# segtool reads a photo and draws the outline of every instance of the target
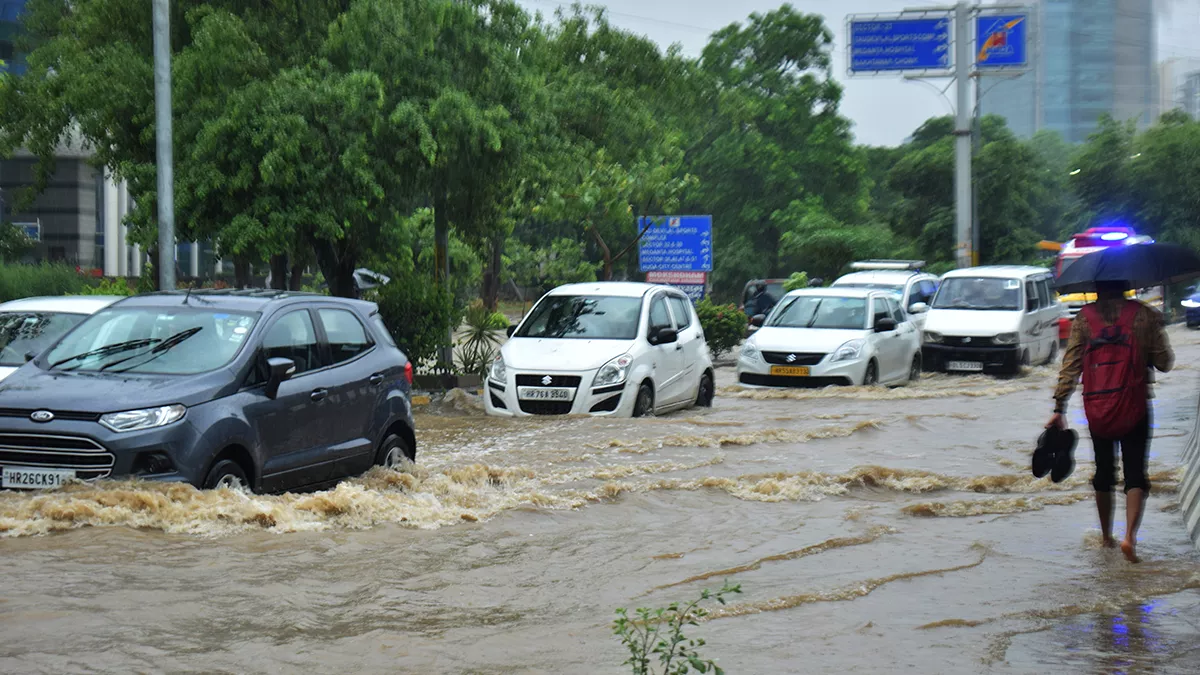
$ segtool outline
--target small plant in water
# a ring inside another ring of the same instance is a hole
[[[727,583],[715,593],[705,588],[698,598],[685,604],[675,602],[662,609],[637,608],[635,618],[630,618],[625,608],[616,610],[617,617],[613,623],[613,630],[630,653],[630,658],[623,664],[630,666],[634,675],[680,675],[691,672],[722,674],[725,672],[711,660],[702,659],[697,649],[706,645],[704,639],[688,639],[683,632],[685,626],[695,626],[710,613],[701,604],[711,600],[723,605],[727,595],[741,593],[741,586]]]

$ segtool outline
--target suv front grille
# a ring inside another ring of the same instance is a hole
[[[94,413],[52,410],[55,419],[65,421],[81,421],[98,422],[101,416],[100,414]],[[0,408],[0,417],[11,417],[29,419],[31,415],[39,409]]]
[[[0,465],[46,468],[74,469],[79,479],[93,479],[108,476],[114,467],[115,456],[95,441],[82,437],[24,433],[0,433]]]
[[[827,354],[819,353],[783,352],[769,352],[763,351],[762,355],[765,361],[770,364],[779,365],[810,366],[817,365]],[[789,357],[794,357],[790,360],[789,361]]]

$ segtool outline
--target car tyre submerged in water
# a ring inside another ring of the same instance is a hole
[[[864,375],[862,385],[865,386],[873,386],[878,384],[878,367],[875,361],[873,360],[869,362]]]
[[[249,490],[249,482],[244,469],[235,460],[225,459],[216,463],[209,472],[203,484],[204,489],[214,489],[225,488],[239,490]]]
[[[415,454],[405,439],[395,434],[389,434],[381,444],[376,459],[376,464],[385,468],[400,471],[407,465],[415,462]]]
[[[632,417],[643,417],[653,414],[654,404],[654,396],[653,391],[649,383],[642,383],[638,391],[637,398],[632,413]]]
[[[920,354],[914,356],[910,369],[908,381],[911,383],[916,382],[920,379],[922,371],[922,362]]]
[[[696,402],[696,406],[701,407],[712,407],[715,396],[715,391],[713,378],[711,373],[705,372],[701,378]]]

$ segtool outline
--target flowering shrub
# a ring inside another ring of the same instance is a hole
[[[733,350],[744,339],[748,321],[746,315],[733,304],[723,305],[716,304],[706,297],[696,305],[696,311],[708,345],[714,358],[720,358]]]

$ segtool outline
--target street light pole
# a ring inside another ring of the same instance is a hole
[[[158,271],[160,290],[174,290],[176,285],[173,180],[173,146],[171,84],[171,51],[169,21],[169,0],[153,0],[153,43],[156,131],[158,238]]]
[[[957,89],[957,99],[955,133],[955,167],[956,261],[959,268],[972,267],[974,260],[972,249],[972,193],[972,112],[970,96],[971,86],[971,71],[970,18],[972,9],[967,2],[959,2],[954,9],[955,74]]]

